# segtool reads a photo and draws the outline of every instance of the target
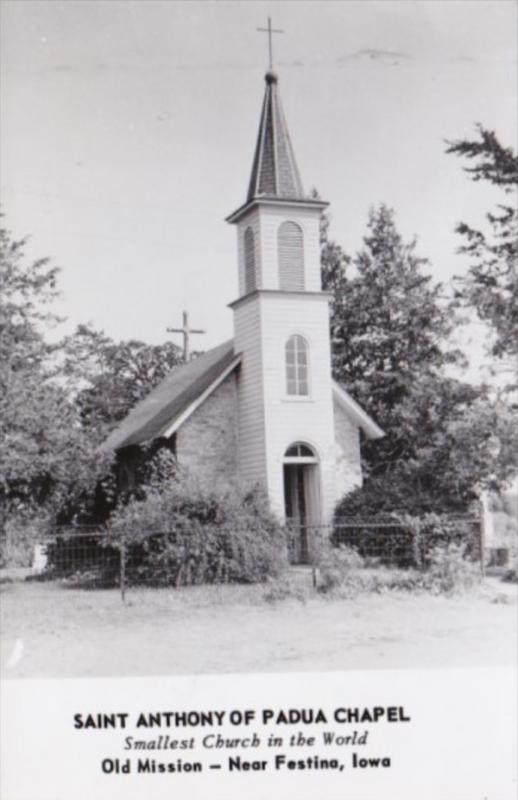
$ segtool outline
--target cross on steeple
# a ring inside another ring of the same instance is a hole
[[[277,33],[284,33],[284,30],[278,29],[273,29],[272,26],[270,17],[268,17],[268,28],[257,28],[257,31],[264,32],[268,34],[269,53],[269,69],[272,70],[273,68],[273,61],[272,38],[272,34]]]
[[[185,362],[189,362],[191,353],[190,350],[190,334],[204,334],[206,330],[190,328],[187,311],[183,311],[182,318],[183,323],[182,328],[167,328],[167,332],[180,333],[183,335],[183,353]]]

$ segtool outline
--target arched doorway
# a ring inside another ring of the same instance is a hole
[[[307,443],[297,442],[289,446],[284,455],[283,464],[285,510],[286,520],[290,530],[289,551],[291,564],[308,564],[312,563],[311,542],[311,534],[314,526],[320,524],[320,502],[319,469],[318,459],[314,451]]]

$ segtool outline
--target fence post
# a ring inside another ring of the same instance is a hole
[[[485,551],[486,529],[485,527],[486,523],[485,509],[483,504],[481,501],[479,511],[479,519],[480,517],[479,525],[479,550],[481,575],[485,578]]]
[[[423,562],[421,542],[421,527],[420,522],[417,518],[412,525],[412,539],[413,553],[414,559],[417,569],[422,570],[423,568]]]
[[[120,545],[120,585],[121,599],[123,603],[125,603],[126,591],[126,544],[123,538]]]

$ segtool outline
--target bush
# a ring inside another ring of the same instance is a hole
[[[30,514],[19,511],[6,514],[3,528],[3,534],[0,539],[0,567],[31,567],[33,562],[35,545],[42,541],[47,529],[45,522]]]
[[[427,567],[429,563],[429,554],[437,547],[445,547],[453,543],[466,546],[466,556],[475,559],[480,559],[480,521],[475,517],[429,513],[416,516],[395,513],[371,515],[364,519],[344,518],[335,517],[332,540],[336,544],[341,544],[354,549],[361,555],[366,563],[404,568],[413,567]]]
[[[364,588],[364,581],[360,571],[364,565],[364,561],[357,551],[343,545],[334,546],[330,543],[322,543],[317,563],[318,567],[318,591],[324,594],[346,596],[351,596]]]
[[[425,566],[433,563],[433,554],[438,550],[447,550],[452,545],[463,550],[464,557],[472,560],[480,557],[480,522],[476,517],[442,515],[429,513],[413,520],[418,527],[420,541],[421,555]]]
[[[471,589],[481,581],[480,566],[466,557],[466,546],[453,543],[440,546],[435,546],[428,554],[426,571],[388,569],[384,567],[374,570],[365,569],[366,563],[356,550],[342,546],[334,547],[330,545],[323,548],[319,564],[318,589],[320,593],[334,597],[353,597],[361,592],[381,593],[387,591],[427,591],[437,595],[459,593]]]
[[[436,546],[429,554],[428,559],[429,563],[427,571],[422,576],[422,584],[423,588],[435,594],[453,594],[468,590],[480,583],[482,575],[479,566],[466,558],[466,546],[451,543],[445,546]]]
[[[274,603],[292,599],[305,603],[314,591],[313,587],[308,581],[302,582],[294,576],[287,575],[283,575],[277,578],[269,580],[266,585],[263,595],[263,599],[268,603]]]
[[[206,583],[249,583],[263,581],[270,576],[276,576],[286,564],[287,558],[285,535],[280,525],[269,509],[265,495],[259,489],[243,493],[235,490],[207,492],[179,483],[160,490],[151,489],[143,500],[133,500],[114,514],[108,525],[108,536],[115,542],[124,542],[127,553],[127,578],[129,583],[178,586]]]
[[[467,496],[456,497],[453,493],[447,497],[443,490],[432,492],[429,486],[417,488],[406,479],[394,474],[388,474],[379,476],[368,476],[363,485],[346,494],[338,503],[335,513],[337,517],[366,517],[382,515],[397,520],[393,515],[395,509],[399,512],[416,516],[429,513],[446,513],[461,514],[469,512],[470,504],[476,500],[475,494],[469,492]]]

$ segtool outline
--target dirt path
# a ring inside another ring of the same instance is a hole
[[[132,590],[127,607],[122,605],[117,591],[85,591],[63,588],[56,584],[10,583],[2,586],[2,670],[5,677],[55,677],[236,672],[257,672],[460,666],[512,665],[517,659],[518,627],[516,588],[493,581],[475,592],[452,598],[400,593],[370,594],[352,600],[328,601],[316,597],[305,604],[288,600],[274,605],[263,603],[261,587],[206,587],[177,590]]]

